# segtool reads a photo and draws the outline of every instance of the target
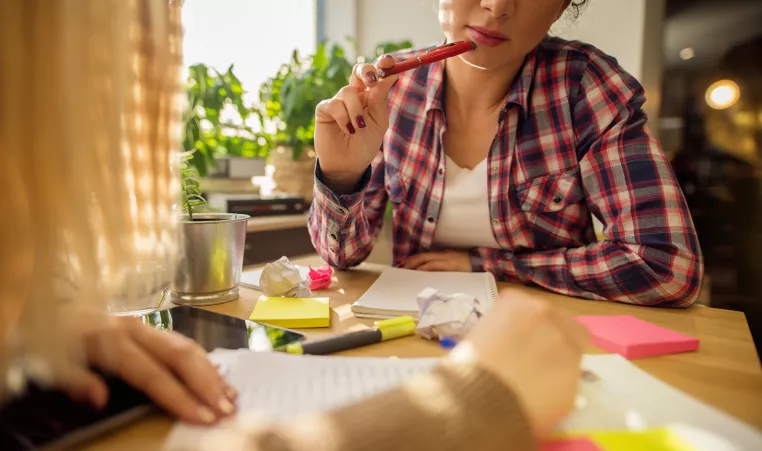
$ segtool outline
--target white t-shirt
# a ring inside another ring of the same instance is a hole
[[[475,247],[500,248],[493,234],[489,209],[487,159],[483,160],[471,170],[458,166],[450,157],[446,156],[445,190],[434,237],[434,244],[439,247],[453,249],[469,249]]]

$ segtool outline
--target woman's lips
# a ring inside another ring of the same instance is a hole
[[[495,47],[507,41],[509,39],[504,35],[497,31],[484,28],[468,26],[467,29],[471,39],[479,45],[482,45],[490,47]]]

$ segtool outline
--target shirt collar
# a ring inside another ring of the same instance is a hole
[[[540,45],[538,47],[528,54],[521,69],[515,78],[510,92],[503,107],[502,112],[505,113],[510,105],[516,105],[521,108],[525,117],[529,108],[529,94],[531,90],[537,64],[537,59]],[[444,79],[445,61],[440,61],[426,66],[427,70],[419,70],[417,75],[418,81],[421,85],[426,87],[425,94],[425,108],[426,112],[433,109],[444,110]]]

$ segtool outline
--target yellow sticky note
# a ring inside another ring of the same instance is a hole
[[[287,328],[317,328],[330,326],[330,307],[328,298],[296,298],[274,297],[260,297],[255,306],[250,316],[250,320]]]
[[[603,451],[697,451],[676,434],[671,432],[667,427],[638,431],[591,431],[567,433],[558,435],[544,444],[542,451],[557,451],[590,450],[595,449]]]
[[[695,448],[689,445],[677,435],[671,432],[666,428],[660,428],[640,431],[624,431],[598,432],[591,434],[591,438],[606,451],[636,451],[640,450],[659,451],[695,451]]]

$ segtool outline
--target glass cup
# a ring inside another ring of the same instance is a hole
[[[135,316],[156,311],[161,307],[169,291],[171,275],[166,267],[155,262],[146,262],[138,265],[127,273],[120,281],[119,286],[114,295],[109,301],[108,305],[110,314],[125,316]]]

